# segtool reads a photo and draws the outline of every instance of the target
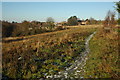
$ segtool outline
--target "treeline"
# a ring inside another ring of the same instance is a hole
[[[10,23],[11,22],[4,21],[0,21],[0,23],[2,26],[2,37],[11,37],[24,36],[38,34],[42,33],[55,31],[67,29],[63,26],[69,26],[84,25],[92,25],[97,24],[101,24],[104,22],[101,20],[95,20],[95,19],[91,17],[90,19],[83,20],[82,18],[82,20],[75,16],[70,16],[72,17],[68,18],[67,23],[66,21],[58,23],[55,23],[53,18],[49,17],[50,18],[47,18],[46,22],[33,21],[29,22],[30,21],[24,21],[21,23],[14,22],[14,21]]]
[[[67,23],[67,25],[71,26],[80,25],[91,25],[98,24],[102,24],[103,21],[101,20],[95,20],[95,19],[91,17],[90,19],[82,20],[84,19],[79,19],[79,18],[75,16],[70,16],[72,17],[68,18]]]
[[[75,16],[71,16],[69,19],[68,17],[67,24],[69,26],[82,25],[93,25],[104,24],[105,21],[106,21],[106,17],[105,20],[104,20],[97,20],[91,17],[92,18],[87,19],[83,20],[85,19],[79,19],[79,18]],[[120,24],[120,18],[116,19],[113,18],[114,16],[115,18],[115,14],[113,14],[112,17],[113,19],[111,19],[117,23],[115,24]],[[119,4],[120,6],[120,3]],[[119,12],[119,14],[120,14],[120,13]],[[119,15],[119,17],[120,17],[120,16]]]
[[[49,22],[51,21],[46,22],[42,22],[34,21],[30,22],[28,21],[24,21],[21,23],[13,22],[11,23],[6,21],[2,21],[2,37],[9,37],[24,36],[38,34],[42,33],[55,31],[60,30],[66,29],[61,27],[60,28],[55,26],[54,22]]]
[[[53,18],[49,17],[50,18],[47,18],[46,22],[32,21],[31,22],[27,21],[23,21],[22,23],[18,23],[13,21],[13,22],[4,21],[0,21],[2,24],[2,37],[13,37],[24,36],[38,34],[42,33],[55,31],[59,30],[63,30],[67,28],[63,27],[64,26],[72,26],[77,25],[80,23],[78,22],[79,20],[76,16],[70,16],[72,17],[68,18],[67,23],[66,21],[58,23],[55,23]],[[102,21],[98,21],[93,18],[90,18],[89,21],[88,25],[89,24],[100,24],[101,22]],[[83,21],[85,20],[80,20],[82,21]]]

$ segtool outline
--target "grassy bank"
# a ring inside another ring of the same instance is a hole
[[[30,36],[25,37],[25,39],[23,40],[16,41],[16,40],[11,42],[3,43],[3,65],[3,75],[7,76],[11,78],[41,78],[51,74],[55,74],[60,71],[65,70],[65,68],[70,66],[70,62],[72,64],[77,56],[83,51],[84,51],[85,39],[86,38],[92,33],[96,30],[95,29],[94,27],[92,28],[85,26],[87,27],[73,27],[67,30],[60,31],[47,33]]]
[[[103,33],[103,31],[101,30],[99,30],[92,40],[90,42],[90,49],[91,51],[88,56],[88,59],[85,66],[85,72],[84,77],[87,78],[120,78],[118,74],[120,73],[119,64],[119,54],[118,50],[119,50],[118,42],[119,38],[118,40],[118,34],[119,30],[118,29],[114,29],[112,32],[108,33]]]

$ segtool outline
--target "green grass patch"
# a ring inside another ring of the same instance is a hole
[[[100,30],[100,31],[97,32],[97,33],[90,42],[90,50],[91,50],[88,56],[88,59],[85,66],[85,71],[86,71],[84,75],[85,78],[119,78],[118,74],[120,71],[118,67],[118,60],[119,62],[118,55],[119,55],[118,50],[118,36],[117,32],[114,31],[109,33],[105,33]]]

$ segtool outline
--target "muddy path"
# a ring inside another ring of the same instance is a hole
[[[65,69],[67,70],[59,72],[58,73],[54,75],[49,75],[45,77],[48,78],[83,78],[84,73],[83,75],[84,69],[83,68],[86,63],[88,53],[90,52],[89,46],[89,42],[92,38],[94,35],[95,34],[97,33],[95,32],[93,32],[85,41],[85,51],[80,54],[76,59],[75,62],[69,67]]]

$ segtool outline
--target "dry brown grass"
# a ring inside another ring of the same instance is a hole
[[[34,35],[28,36],[23,37],[23,39],[23,40],[7,42],[3,42],[3,49],[2,47],[3,53],[3,73],[8,76],[14,78],[22,77],[26,78],[29,77],[33,77],[34,75],[42,77],[44,77],[43,73],[50,69],[51,70],[56,71],[56,70],[58,71],[62,69],[64,69],[64,67],[59,68],[59,66],[64,66],[68,63],[64,63],[60,61],[63,60],[74,60],[71,58],[77,56],[80,52],[84,50],[84,44],[85,38],[89,36],[95,29],[96,28],[91,28],[91,29],[87,27],[86,28],[80,27],[75,27],[65,30],[59,31],[46,33]],[[42,63],[45,61],[40,61],[42,62],[38,63],[34,61],[34,57],[36,57],[40,59],[41,60],[45,60],[46,62],[46,64]],[[52,65],[55,61],[60,64],[58,66],[56,65]],[[16,40],[22,38],[22,37],[14,37],[13,40],[15,39]],[[6,38],[6,41],[10,39]],[[65,55],[67,57],[61,57]],[[20,61],[19,58],[22,57],[22,58]],[[58,59],[55,58],[59,58],[59,62]],[[21,73],[23,72],[24,74]],[[40,66],[42,67],[39,67]]]

